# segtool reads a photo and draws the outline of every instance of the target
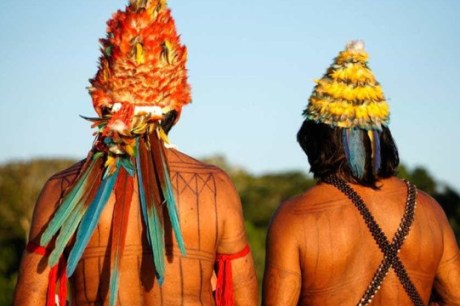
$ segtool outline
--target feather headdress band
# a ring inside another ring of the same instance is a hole
[[[88,118],[97,129],[95,143],[77,179],[66,192],[59,207],[41,237],[40,245],[45,247],[55,238],[55,243],[49,258],[49,265],[53,267],[59,263],[64,255],[64,250],[75,235],[75,243],[71,247],[67,262],[67,276],[72,275],[99,221],[100,216],[112,193],[115,199],[110,240],[110,269],[109,302],[111,306],[116,304],[120,273],[120,261],[123,254],[127,230],[128,216],[136,183],[148,241],[152,250],[156,276],[159,283],[163,284],[165,269],[164,215],[163,210],[165,205],[180,251],[185,255],[185,247],[182,235],[165,152],[165,147],[169,142],[161,124],[167,114],[172,111],[180,113],[182,106],[190,102],[190,88],[187,82],[186,59],[186,47],[180,44],[171,13],[164,0],[131,0],[125,11],[118,11],[108,22],[108,33],[106,38],[101,40],[102,50],[99,69],[89,89],[98,118]]]
[[[365,171],[365,161],[366,157],[364,143],[364,138],[368,137],[371,144],[372,152],[373,170],[376,174],[380,167],[380,145],[379,136],[383,126],[387,126],[389,122],[389,107],[381,88],[367,64],[368,56],[364,48],[364,41],[351,41],[347,45],[345,50],[339,53],[330,67],[322,78],[318,80],[313,92],[310,97],[308,105],[303,114],[306,119],[343,129],[342,141],[347,159],[354,176],[362,178]]]

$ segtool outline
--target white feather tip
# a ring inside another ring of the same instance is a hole
[[[365,44],[363,40],[353,40],[349,42],[348,42],[346,46],[346,50],[350,51],[359,52],[365,51]]]

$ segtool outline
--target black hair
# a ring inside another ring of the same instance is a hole
[[[372,153],[371,143],[367,133],[363,133],[363,140],[366,153],[365,162],[365,170],[362,179],[354,176],[348,164],[344,149],[342,142],[342,128],[329,126],[328,124],[319,123],[309,120],[305,120],[297,134],[297,140],[307,156],[310,164],[310,170],[313,174],[315,179],[321,181],[325,178],[331,175],[337,175],[349,182],[356,183],[376,189],[378,180],[382,178],[387,178],[395,175],[399,162],[398,150],[388,127],[384,126],[379,134],[380,142],[381,168],[374,174],[371,155]]]
[[[178,112],[174,110],[173,110],[165,114],[165,118],[161,121],[161,126],[165,132],[167,135],[171,129],[174,125],[176,121],[178,114]]]
[[[167,135],[176,122],[176,120],[178,116],[178,112],[175,110],[171,110],[167,114],[166,113],[164,119],[160,122],[161,126],[165,132]],[[104,107],[103,107],[101,111],[102,113],[102,117],[109,115],[111,112],[110,108]]]

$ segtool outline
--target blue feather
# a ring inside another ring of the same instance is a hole
[[[110,278],[111,278],[110,283],[110,288],[109,305],[112,306],[116,305],[116,294],[118,293],[119,283],[119,269],[113,269],[115,270],[111,271]]]
[[[164,279],[165,264],[164,263],[164,230],[162,226],[162,222],[160,222],[159,217],[155,209],[155,203],[147,203],[144,187],[144,178],[141,167],[140,152],[142,150],[138,150],[138,154],[136,156],[136,166],[138,178],[139,199],[140,199],[142,213],[145,224],[147,228],[147,238],[152,250],[157,279],[160,285],[163,283]],[[153,167],[153,165],[148,165],[149,169]],[[139,140],[136,145],[139,146]]]
[[[91,203],[83,218],[78,230],[75,244],[72,249],[69,255],[67,267],[67,271],[69,278],[75,270],[76,266],[86,247],[99,220],[100,215],[112,192],[118,173],[118,167],[114,174],[104,178],[98,191],[94,199]]]
[[[349,145],[348,141],[349,137],[349,129],[342,129],[342,141],[343,147],[347,161],[351,160],[350,159]]]
[[[348,144],[349,146],[349,164],[351,169],[354,176],[358,178],[362,178],[364,174],[366,157],[365,150],[363,142],[363,131],[358,128],[351,128],[349,134],[349,140]]]
[[[374,135],[374,173],[377,174],[381,166],[381,155],[380,136],[380,132],[378,131],[373,131]]]
[[[148,228],[147,208],[143,179],[143,174],[141,168],[140,154],[136,154],[136,168],[137,172],[138,188],[139,196],[143,218],[146,225]],[[151,244],[150,235],[147,235],[148,240],[149,244]],[[136,144],[137,142],[136,147],[140,146],[139,145],[139,140],[137,137]]]
[[[81,187],[83,187],[88,177],[89,173],[91,173],[95,164],[95,160],[92,160],[90,166],[86,170],[84,174],[78,179],[78,181],[72,189],[69,194],[65,196],[62,203],[59,207],[46,229],[43,233],[40,239],[40,246],[46,246],[61,227],[84,195],[85,189]]]
[[[171,182],[168,169],[165,158],[166,157],[162,156],[162,164],[164,171],[164,177],[166,185],[163,189],[163,193],[166,203],[171,222],[179,247],[181,251],[182,255],[186,255],[186,251],[184,242],[181,230],[177,212],[177,208],[173,191],[172,183]],[[163,152],[163,150],[160,151]]]
[[[78,205],[72,212],[72,214],[66,221],[62,227],[56,240],[55,247],[51,253],[48,260],[49,266],[51,267],[55,266],[58,262],[67,244],[71,238],[78,226],[85,212],[85,209],[84,205]]]
[[[134,176],[135,171],[134,166],[131,160],[132,159],[126,158],[122,158],[120,161],[121,166],[125,167],[124,168],[130,176]]]
[[[157,278],[160,285],[163,283],[164,277],[165,268],[164,257],[164,230],[160,221],[157,213],[154,207],[151,207],[148,211],[148,231],[151,238],[152,244],[151,244],[156,273]]]

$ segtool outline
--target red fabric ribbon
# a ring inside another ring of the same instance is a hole
[[[217,306],[234,306],[233,289],[232,268],[231,261],[235,259],[241,258],[247,255],[250,251],[248,244],[244,249],[239,252],[235,254],[216,254],[216,261],[218,266],[217,271],[217,280],[215,296]]]
[[[47,301],[46,306],[56,306],[56,295],[58,296],[59,306],[66,306],[67,292],[67,282],[66,265],[66,261],[64,257],[61,257],[58,264],[52,267],[49,275],[49,279],[47,295]],[[32,242],[29,242],[26,247],[29,252],[37,254],[44,256],[50,256],[51,250],[36,244]],[[59,293],[56,292],[56,285],[59,284]]]

